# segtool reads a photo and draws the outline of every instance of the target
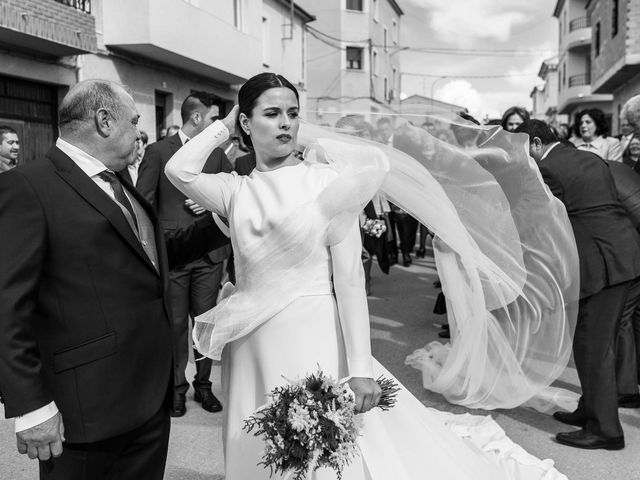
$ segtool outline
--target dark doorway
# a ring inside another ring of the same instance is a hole
[[[15,129],[18,133],[21,145],[21,149],[18,160],[19,164],[30,162],[43,157],[49,149],[53,146],[58,135],[57,126],[57,119],[58,87],[50,85],[8,77],[0,76],[0,125],[7,125]]]

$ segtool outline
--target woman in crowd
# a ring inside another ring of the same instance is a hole
[[[530,118],[529,114],[525,108],[516,106],[513,106],[506,110],[502,117],[501,124],[503,129],[512,132],[516,130],[519,126]]]
[[[393,178],[405,178],[400,171],[392,175],[391,157],[404,158],[392,149],[307,126],[300,132],[298,90],[281,75],[265,72],[248,80],[239,91],[239,105],[224,120],[215,122],[176,153],[166,166],[166,174],[179,189],[209,210],[228,219],[232,243],[237,256],[237,286],[225,288],[217,308],[196,319],[195,344],[204,355],[222,359],[224,392],[226,398],[224,435],[226,480],[270,479],[269,471],[258,465],[265,447],[259,438],[242,430],[244,421],[266,401],[266,394],[286,379],[297,379],[319,368],[334,378],[347,378],[365,425],[359,441],[361,456],[343,472],[343,480],[446,478],[459,480],[538,479],[565,479],[547,463],[538,461],[510,441],[492,420],[471,420],[467,417],[447,416],[448,424],[464,423],[473,441],[458,438],[439,413],[427,408],[402,388],[396,406],[388,412],[371,411],[379,401],[380,389],[374,379],[380,374],[391,375],[371,357],[369,320],[361,261],[361,242],[357,214],[387,180],[390,191],[396,191],[399,204],[408,204],[401,198],[416,185],[411,181],[392,189]],[[256,155],[256,169],[248,176],[201,173],[209,153],[238,128]],[[427,207],[445,223],[452,221],[445,198]],[[335,471],[317,470],[312,479],[336,479]],[[473,245],[456,235],[452,226],[450,238],[453,243]],[[477,444],[476,428],[490,434]],[[306,146],[304,161],[299,161],[298,143]],[[428,193],[438,195],[434,186]]]
[[[608,136],[609,130],[604,114],[600,109],[594,108],[590,108],[578,112],[575,117],[575,124],[578,130],[579,137],[574,139],[573,142],[578,149],[589,151],[595,153],[605,160],[618,162],[622,161],[622,153],[619,140],[613,137]]]

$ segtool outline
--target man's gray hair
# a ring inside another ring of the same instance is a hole
[[[116,83],[105,80],[94,79],[80,82],[72,87],[62,101],[58,111],[58,121],[60,132],[72,132],[77,130],[81,124],[93,120],[95,114],[99,109],[103,108],[110,112],[116,119],[119,118],[121,110],[121,100],[117,92],[114,87],[126,88]]]
[[[640,133],[640,95],[636,95],[628,100],[624,105],[621,112],[621,117],[626,119],[627,121],[633,128],[636,133]]]

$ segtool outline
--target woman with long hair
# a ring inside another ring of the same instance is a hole
[[[265,447],[261,440],[242,429],[245,420],[267,401],[266,394],[289,379],[300,378],[320,367],[328,376],[348,379],[365,426],[359,441],[361,456],[343,472],[343,480],[446,478],[484,480],[523,478],[564,479],[549,463],[540,462],[509,441],[494,421],[477,417],[447,416],[425,407],[403,388],[399,393],[397,406],[387,412],[374,411],[382,393],[374,378],[381,374],[390,375],[371,355],[368,309],[363,278],[358,213],[380,188],[427,225],[449,246],[441,250],[454,261],[441,264],[446,276],[456,266],[470,271],[456,277],[451,299],[459,299],[463,309],[491,308],[517,311],[519,315],[538,302],[531,296],[527,305],[518,303],[518,291],[526,291],[530,275],[514,274],[519,280],[495,286],[487,305],[463,299],[488,283],[505,267],[494,237],[476,240],[495,250],[495,261],[467,256],[478,244],[467,235],[452,208],[452,204],[425,169],[406,154],[375,143],[309,126],[300,127],[298,92],[283,76],[264,72],[248,80],[239,91],[239,103],[224,120],[215,122],[176,153],[165,168],[170,180],[197,203],[228,219],[231,241],[236,255],[237,285],[225,285],[217,308],[197,318],[194,339],[201,354],[222,359],[225,412],[224,435],[226,480],[268,479],[269,471],[258,465]],[[255,153],[256,167],[250,176],[202,173],[202,167],[209,153],[237,128]],[[508,234],[504,243],[515,253],[513,224],[494,217],[490,228],[478,219],[478,226],[490,235]],[[490,398],[497,377],[479,380],[474,386],[484,384],[482,398]],[[544,349],[536,349],[535,356],[544,359],[546,372],[556,369]],[[535,285],[547,300],[554,297],[554,284]],[[510,402],[517,396],[518,378],[505,387]],[[447,424],[460,424],[471,440],[459,438]],[[317,470],[313,479],[336,479],[335,471]],[[548,249],[548,228],[535,233]],[[552,265],[542,249],[533,261]],[[506,371],[485,360],[482,371]],[[544,346],[564,337],[553,330]],[[535,205],[532,211],[542,222],[554,215],[548,211],[541,218]],[[492,432],[477,444],[477,429]],[[548,326],[566,329],[562,320],[552,319]],[[421,137],[408,127],[404,134],[419,142]],[[498,437],[506,448],[493,451]],[[490,200],[493,209],[507,206]],[[522,266],[533,259],[529,251]],[[559,314],[564,307],[554,299]],[[464,322],[462,311],[456,308],[460,321]],[[300,154],[300,145],[304,145],[304,162]],[[418,197],[430,194],[431,202]],[[471,272],[483,271],[482,279]],[[516,188],[518,196],[528,189]],[[537,332],[549,327],[536,325]],[[487,318],[482,313],[478,326]],[[462,264],[454,258],[460,252]]]

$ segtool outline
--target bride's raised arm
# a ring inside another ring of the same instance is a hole
[[[201,172],[211,153],[229,138],[229,130],[228,126],[233,124],[237,115],[237,106],[231,112],[223,121],[217,120],[203,131],[184,145],[174,154],[165,167],[165,172],[171,183],[189,198],[205,208],[223,217],[228,217],[229,203],[231,194],[238,178],[236,173],[226,173],[208,174]]]

